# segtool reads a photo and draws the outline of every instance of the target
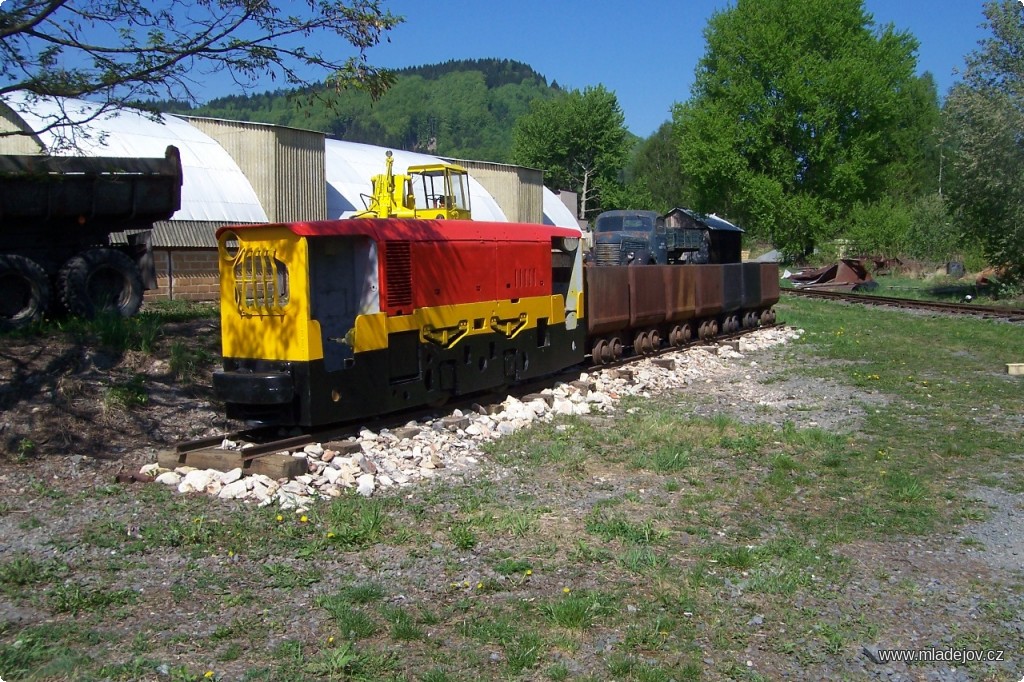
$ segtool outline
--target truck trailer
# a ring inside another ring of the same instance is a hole
[[[91,318],[106,312],[128,317],[138,312],[145,290],[156,287],[150,232],[155,222],[169,219],[181,206],[182,168],[178,148],[168,145],[164,158],[66,157],[32,155],[0,155],[0,330],[23,326],[51,311]]]

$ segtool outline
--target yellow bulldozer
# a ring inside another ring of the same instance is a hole
[[[425,164],[409,166],[405,174],[393,174],[393,153],[387,150],[385,173],[372,177],[372,195],[361,194],[366,209],[356,214],[352,218],[383,218],[394,217],[403,218],[472,220],[467,171],[460,166],[448,163]]]

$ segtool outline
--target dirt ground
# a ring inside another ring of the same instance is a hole
[[[211,375],[219,352],[219,326],[217,320],[201,320],[165,325],[153,353],[133,351],[115,354],[66,336],[52,335],[44,339],[9,337],[0,347],[0,450],[7,463],[5,474],[24,474],[82,486],[81,476],[95,476],[97,480],[112,480],[119,471],[137,471],[141,465],[155,461],[158,452],[179,442],[220,432],[232,426],[212,403]],[[176,377],[172,367],[175,345],[187,355],[204,359],[184,378]],[[135,395],[134,387],[144,388],[145,404],[128,405]]]

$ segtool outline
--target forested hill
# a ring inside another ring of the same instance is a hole
[[[332,93],[315,99],[296,91],[278,91],[218,98],[197,109],[169,103],[162,107],[166,112],[270,123],[320,131],[345,140],[453,157],[503,162],[509,162],[513,126],[518,117],[527,112],[532,99],[553,97],[560,89],[526,64],[510,60],[484,59],[453,61],[398,70],[396,84],[377,102],[372,104],[367,94],[355,91]]]

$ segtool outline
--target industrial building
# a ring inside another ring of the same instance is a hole
[[[0,132],[22,131],[29,134],[0,137],[0,154],[41,154],[128,157],[162,157],[168,144],[180,150],[184,178],[180,211],[154,227],[153,245],[158,287],[146,293],[147,300],[216,300],[218,296],[216,228],[231,224],[347,218],[366,207],[362,197],[371,193],[371,177],[383,170],[386,148],[331,139],[319,132],[259,123],[173,115],[154,115],[128,110],[101,112],[96,104],[80,100],[42,98],[15,92],[0,100]],[[475,220],[542,223],[576,227],[575,195],[566,192],[559,196],[544,187],[541,171],[510,165],[471,160],[445,159],[462,165],[470,172],[470,195]],[[395,169],[441,161],[439,157],[394,149]],[[72,129],[51,126],[63,115],[84,123]]]

